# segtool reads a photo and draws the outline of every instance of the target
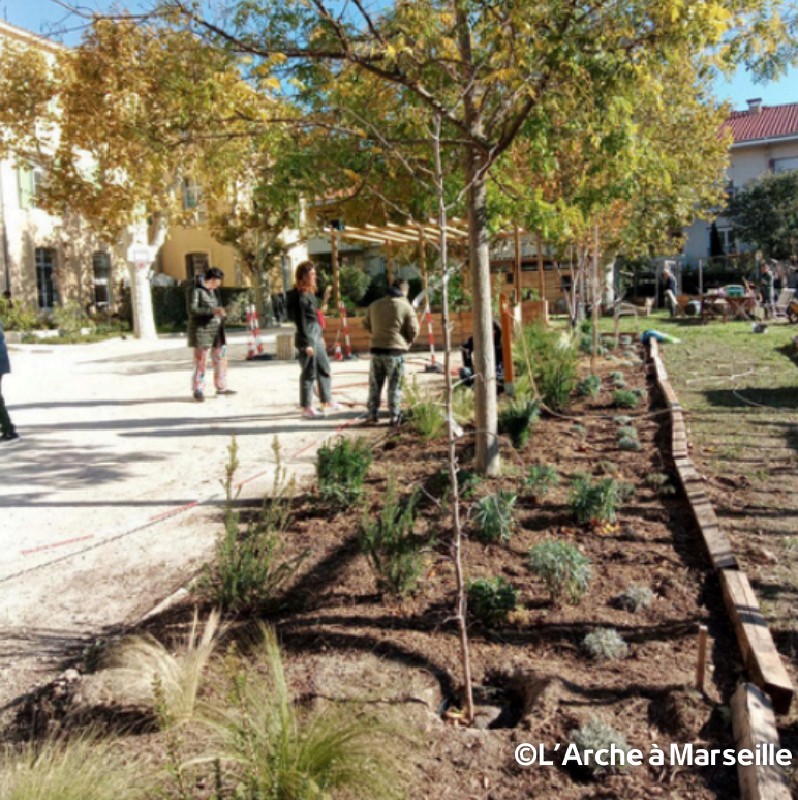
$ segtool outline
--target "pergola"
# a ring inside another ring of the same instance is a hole
[[[330,228],[332,266],[336,307],[340,304],[338,247],[338,239],[385,246],[387,258],[387,277],[389,285],[393,280],[393,253],[395,247],[415,244],[418,248],[419,266],[421,271],[424,291],[428,291],[428,275],[424,247],[425,243],[439,241],[441,234],[441,226],[436,222],[409,221],[405,224],[388,223],[382,226],[369,225],[359,226],[347,226],[342,230]],[[514,281],[516,304],[521,302],[521,251],[520,236],[526,232],[516,225],[512,232],[501,232],[496,235],[497,239],[513,237],[515,246]],[[466,221],[454,217],[445,227],[448,238],[458,244],[465,244],[468,240],[468,230]],[[541,296],[544,297],[541,236],[537,235]]]
[[[332,270],[336,307],[340,304],[339,264],[338,257],[338,239],[385,246],[387,256],[387,277],[389,285],[393,282],[393,258],[394,248],[398,246],[416,245],[418,249],[419,266],[421,271],[424,291],[428,291],[428,277],[425,254],[425,242],[436,242],[441,236],[441,226],[435,222],[412,221],[405,224],[388,223],[382,226],[367,225],[361,226],[347,226],[342,230],[330,228]],[[468,239],[468,231],[464,220],[453,219],[444,228],[449,239],[457,243],[465,243]]]

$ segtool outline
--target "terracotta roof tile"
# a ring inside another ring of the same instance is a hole
[[[735,144],[766,139],[771,139],[798,135],[798,103],[792,103],[778,106],[761,106],[759,111],[746,110],[733,112],[723,125],[724,129],[731,129]]]

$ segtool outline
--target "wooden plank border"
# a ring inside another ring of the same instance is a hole
[[[767,623],[762,613],[756,596],[745,572],[730,570],[721,570],[720,575],[723,594],[726,607],[732,621],[746,668],[752,680],[770,696],[775,711],[780,714],[788,714],[794,694],[794,689],[775,645]]]
[[[735,744],[738,752],[743,749],[754,751],[758,745],[764,745],[763,750],[768,750],[771,745],[778,751],[780,744],[774,714],[769,698],[755,685],[748,683],[741,683],[731,701],[732,721]],[[785,769],[776,764],[770,765],[745,765],[738,763],[737,767],[741,796],[745,800],[792,800]]]

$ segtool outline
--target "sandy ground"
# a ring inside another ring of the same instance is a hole
[[[0,710],[8,713],[27,690],[52,678],[64,659],[113,629],[135,622],[192,576],[209,555],[219,527],[223,469],[232,435],[238,441],[242,497],[260,497],[269,490],[274,472],[272,440],[279,435],[286,466],[300,477],[313,474],[315,450],[327,437],[356,424],[367,395],[368,359],[332,363],[336,399],[349,405],[324,420],[306,421],[298,413],[298,367],[294,362],[247,361],[244,334],[231,338],[229,384],[237,395],[217,398],[209,386],[205,403],[195,403],[190,394],[190,352],[181,336],[150,342],[127,339],[80,346],[11,345],[12,374],[3,381],[4,396],[22,439],[0,446]],[[275,330],[265,335],[266,351],[274,352]]]

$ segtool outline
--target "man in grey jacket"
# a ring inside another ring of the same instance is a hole
[[[419,333],[419,324],[414,311],[407,299],[408,281],[399,279],[389,288],[387,296],[374,302],[369,306],[363,325],[371,334],[371,362],[370,367],[367,424],[377,423],[382,389],[387,378],[388,384],[388,401],[392,426],[401,423],[401,382],[403,374],[403,357]]]

